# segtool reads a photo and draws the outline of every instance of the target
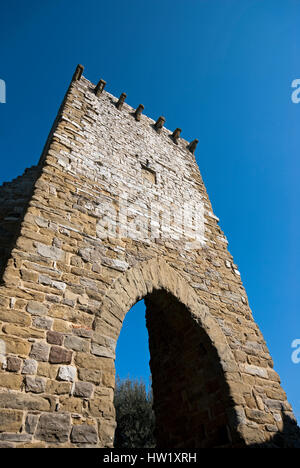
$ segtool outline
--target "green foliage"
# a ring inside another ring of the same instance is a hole
[[[154,412],[152,408],[153,402],[152,391],[147,392],[146,387],[143,381],[126,379],[122,380],[118,377],[116,381],[116,387],[114,401],[116,412],[117,429],[116,427],[114,446],[116,448],[151,448],[155,447],[155,441],[153,433],[155,424]]]

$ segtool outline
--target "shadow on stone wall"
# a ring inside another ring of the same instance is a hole
[[[295,420],[288,415],[282,413],[283,426],[282,430],[275,433],[273,437],[271,437],[269,441],[263,443],[259,443],[248,445],[247,448],[300,448],[300,429]]]
[[[35,184],[40,174],[41,168],[38,166],[33,166],[30,168],[26,169],[23,175],[16,178],[10,182],[5,182],[0,188],[0,284],[2,284],[2,278],[8,261],[11,255],[12,250],[15,246],[20,233],[23,220],[33,194]]]

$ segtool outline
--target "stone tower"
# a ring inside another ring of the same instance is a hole
[[[118,100],[104,90],[105,82],[101,79],[96,86],[82,76],[83,67],[78,66],[57,116],[38,165],[27,170],[24,175],[0,187],[0,264],[1,270],[0,301],[0,447],[112,447],[115,425],[113,399],[115,379],[115,348],[125,314],[140,299],[145,298],[153,385],[157,446],[171,448],[297,446],[299,438],[298,428],[263,338],[252,317],[238,269],[227,249],[227,242],[213,213],[194,155],[197,139],[189,144],[180,137],[180,129],[171,132],[164,128],[164,117],[155,122],[142,114],[143,106],[133,109],[125,103],[125,93]]]

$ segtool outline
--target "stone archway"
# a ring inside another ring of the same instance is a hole
[[[239,445],[239,434],[246,445],[273,446],[299,446],[299,433],[291,407],[281,386],[265,341],[253,317],[237,266],[227,248],[227,240],[218,224],[194,156],[196,141],[189,143],[161,126],[161,118],[155,123],[145,115],[138,119],[134,109],[126,104],[120,106],[117,99],[105,91],[102,79],[96,86],[82,75],[83,67],[78,65],[52,128],[39,163],[18,178],[0,188],[0,342],[7,352],[0,372],[0,446],[19,447],[112,447],[115,423],[113,401],[115,348],[124,316],[136,301],[145,296],[150,316],[158,316],[165,302],[180,317],[185,316],[191,328],[192,342],[201,342],[215,364],[227,397],[221,405],[227,416],[220,427],[229,427],[234,446]],[[157,389],[161,388],[157,362],[168,350],[160,351],[165,335],[159,341],[159,353],[155,353],[156,320],[148,321]],[[200,441],[188,441],[182,434],[173,434],[168,444],[179,446],[184,439],[191,447]],[[195,414],[199,393],[193,398],[186,396],[186,402],[192,402],[192,410],[186,404],[184,413]],[[180,335],[181,328],[176,318],[172,337]],[[164,404],[156,392],[157,412]],[[198,357],[194,355],[194,369],[201,367]],[[166,312],[165,325],[172,321]],[[189,374],[181,362],[182,374]]]
[[[142,262],[118,277],[105,295],[101,309],[94,325],[96,335],[103,332],[104,322],[114,330],[116,340],[119,335],[124,317],[128,311],[138,300],[145,298],[147,310],[147,322],[151,359],[150,367],[152,372],[154,399],[154,407],[157,423],[156,433],[158,446],[174,448],[187,447],[193,448],[200,447],[235,446],[242,444],[238,426],[238,419],[236,410],[235,391],[231,382],[238,380],[238,367],[221,329],[210,313],[208,309],[182,277],[162,259],[154,259],[147,262]],[[113,369],[107,369],[108,375]],[[109,337],[103,336],[103,341]]]

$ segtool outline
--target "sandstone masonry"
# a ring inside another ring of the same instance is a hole
[[[299,447],[299,431],[264,340],[253,318],[237,267],[227,249],[227,241],[212,210],[194,155],[197,141],[189,143],[180,138],[180,129],[171,132],[165,128],[163,117],[155,122],[142,114],[143,106],[135,110],[125,103],[123,94],[119,100],[105,91],[102,79],[96,86],[82,76],[82,67],[78,66],[50,134],[39,164],[25,172],[23,176],[0,187],[0,267],[2,271],[0,293],[0,447],[112,447],[115,425],[113,399],[115,380],[115,348],[125,314],[140,298],[146,301],[158,446],[171,448],[267,446]]]

